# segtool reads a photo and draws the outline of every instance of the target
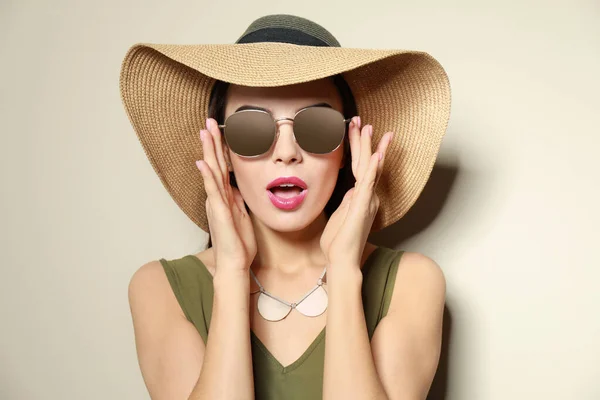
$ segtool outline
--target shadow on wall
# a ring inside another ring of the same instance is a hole
[[[435,219],[441,211],[449,195],[458,174],[458,167],[445,165],[441,166],[435,165],[429,179],[418,199],[405,216],[395,223],[377,232],[372,233],[369,237],[374,244],[381,245],[391,248],[397,248],[397,246],[411,237],[426,229]]]
[[[429,179],[418,200],[402,219],[390,226],[369,236],[369,242],[391,248],[395,248],[412,236],[426,229],[437,217],[445,204],[458,173],[458,167],[448,165],[440,166],[435,165]],[[446,400],[447,394],[449,353],[452,319],[450,311],[446,304],[444,308],[442,342],[442,347],[438,367],[427,400]]]

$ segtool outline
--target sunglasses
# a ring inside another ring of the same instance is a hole
[[[229,148],[240,157],[258,157],[268,152],[279,136],[278,121],[287,120],[293,122],[293,133],[296,141],[304,151],[311,153],[323,155],[334,151],[341,145],[346,133],[346,125],[352,118],[347,119],[338,111],[328,107],[316,106],[311,106],[300,110],[291,118],[280,118],[276,119],[267,111],[249,109],[236,112],[228,117],[223,125],[218,125],[223,131],[224,138]]]

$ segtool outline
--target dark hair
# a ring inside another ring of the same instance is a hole
[[[352,172],[351,161],[351,152],[347,132],[346,133],[343,144],[343,166],[339,171],[335,188],[329,200],[324,209],[327,220],[339,206],[346,192],[354,186],[356,181]],[[208,113],[208,117],[214,119],[220,124],[224,123],[226,99],[227,91],[230,85],[229,83],[217,80],[213,86],[209,100]],[[329,78],[336,87],[341,98],[342,102],[342,110],[345,118],[351,118],[357,115],[357,109],[354,97],[350,88],[343,76],[338,74]],[[238,188],[234,173],[230,171],[230,186]],[[212,241],[209,232],[209,237],[207,248],[212,247]],[[246,205],[246,211],[250,211]]]

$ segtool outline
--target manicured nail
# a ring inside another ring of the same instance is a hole
[[[378,152],[379,156],[379,160],[381,161],[383,156],[383,153],[382,152]]]
[[[212,120],[208,119],[206,121],[206,127],[209,131],[211,128],[211,121]]]
[[[202,171],[200,160],[196,160],[196,164],[199,170]]]
[[[371,138],[373,134],[373,130],[372,126],[369,126],[369,135]]]
[[[200,133],[201,140],[204,141],[205,139],[205,137],[204,130],[201,130]]]
[[[358,126],[360,129],[361,124],[361,120],[360,116],[357,117],[358,121]]]

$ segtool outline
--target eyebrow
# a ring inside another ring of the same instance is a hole
[[[243,105],[241,106],[234,111],[236,112],[246,110],[258,110],[266,112],[272,115],[272,111],[269,109],[257,106],[251,105]],[[317,103],[312,105],[301,107],[301,108],[296,111],[298,111],[305,108],[314,107],[324,107],[333,108],[331,105],[325,102],[320,102],[322,103]]]

